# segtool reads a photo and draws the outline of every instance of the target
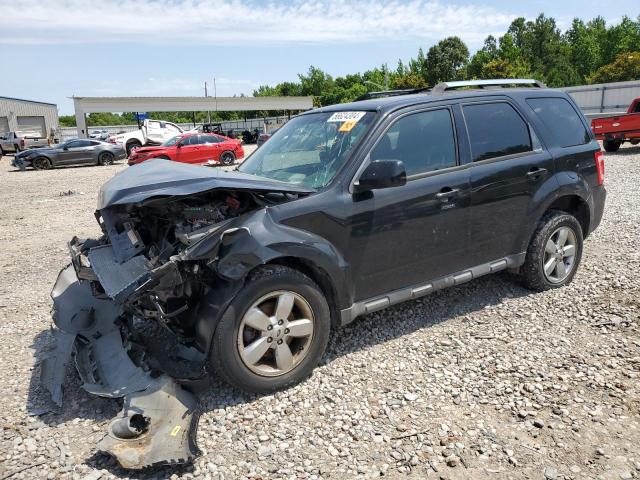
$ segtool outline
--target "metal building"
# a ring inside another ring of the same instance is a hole
[[[560,88],[573,97],[579,107],[587,117],[592,118],[625,113],[628,107],[634,99],[640,97],[640,80],[632,80],[634,81],[616,82],[601,84],[597,84]]]
[[[0,96],[0,135],[5,132],[12,131],[17,131],[25,133],[36,133],[48,138],[53,138],[58,129],[58,114],[57,105],[48,103]]]

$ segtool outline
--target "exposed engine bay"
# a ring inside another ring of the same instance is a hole
[[[262,182],[250,189],[241,183],[241,173],[220,179],[223,174],[192,166],[172,166],[159,159],[127,170],[110,180],[101,190],[96,217],[103,234],[100,238],[83,240],[74,237],[69,243],[71,264],[62,270],[52,292],[55,347],[41,365],[41,379],[56,404],[62,405],[66,366],[72,359],[87,391],[100,396],[124,398],[124,406],[97,447],[117,458],[122,467],[136,469],[158,464],[189,462],[199,454],[195,438],[198,417],[196,391],[207,386],[209,375],[208,360],[209,344],[216,319],[241,286],[239,265],[244,261],[259,261],[255,256],[256,244],[244,222],[252,216],[255,225],[264,225],[269,207],[298,198],[311,192],[278,182]],[[237,256],[225,255],[225,245],[245,242]],[[149,172],[142,183],[133,176]]]

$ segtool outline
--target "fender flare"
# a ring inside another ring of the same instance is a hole
[[[542,218],[551,205],[559,199],[563,197],[578,197],[588,206],[590,218],[593,218],[593,199],[590,192],[590,188],[585,179],[576,173],[568,171],[563,171],[556,174],[548,179],[542,187],[538,189],[532,199],[531,203],[532,207],[529,212],[528,217],[536,221],[529,222],[529,226],[518,239],[518,252],[526,251],[532,236]]]
[[[225,229],[214,236],[195,245],[183,254],[181,259],[187,261],[204,260],[220,279],[211,285],[210,291],[195,314],[199,342],[206,352],[210,345],[210,340],[221,316],[242,287],[247,276],[257,267],[271,263],[276,263],[280,259],[295,259],[312,266],[330,280],[335,304],[330,307],[339,310],[351,305],[353,299],[349,297],[351,278],[351,270],[345,259],[335,247],[325,239],[310,232],[289,226],[273,221],[267,207],[228,223]]]

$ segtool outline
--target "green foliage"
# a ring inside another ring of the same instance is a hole
[[[636,79],[640,78],[635,53],[640,45],[640,16],[635,20],[625,16],[619,24],[608,27],[601,16],[586,22],[576,18],[567,32],[561,32],[553,18],[540,14],[535,20],[529,21],[522,17],[514,20],[504,34],[497,39],[491,35],[485,39],[483,47],[470,57],[466,46],[459,37],[447,37],[431,47],[425,56],[423,48],[418,49],[417,56],[406,61],[399,60],[395,69],[390,71],[385,64],[361,74],[357,73],[335,78],[318,68],[311,66],[306,74],[299,75],[299,82],[286,82],[273,86],[261,86],[254,92],[254,96],[299,95],[313,95],[315,106],[352,101],[364,93],[385,88],[401,89],[422,88],[433,86],[440,81],[484,78],[537,78],[553,88],[587,83]]]
[[[425,78],[428,84],[432,86],[442,81],[453,80],[461,80],[466,78],[466,68],[469,58],[469,52],[467,47],[459,37],[454,36],[446,38],[430,48],[424,63],[425,67]]]
[[[589,77],[589,83],[602,83],[635,80],[640,79],[640,52],[630,52],[628,53],[622,53],[618,54],[613,62],[600,68]]]

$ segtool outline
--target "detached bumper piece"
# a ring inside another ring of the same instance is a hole
[[[73,358],[85,390],[96,395],[112,398],[124,397],[124,408],[110,424],[108,433],[98,444],[98,449],[114,456],[123,468],[138,469],[154,465],[188,463],[200,454],[195,441],[198,417],[196,413],[197,400],[193,394],[185,390],[173,379],[165,374],[155,377],[134,363],[128,353],[128,347],[119,320],[121,308],[115,301],[93,297],[89,283],[79,281],[74,266],[70,265],[61,271],[52,292],[54,322],[57,327],[52,330],[57,347],[41,363],[41,382],[50,391],[53,402],[62,405],[62,388],[67,364]]]

